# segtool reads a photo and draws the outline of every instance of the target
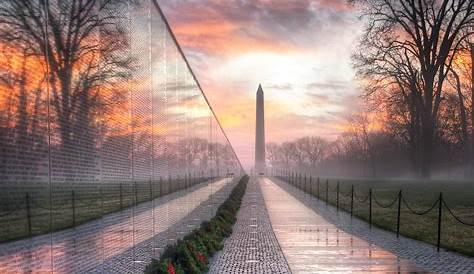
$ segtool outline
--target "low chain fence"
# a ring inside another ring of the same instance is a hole
[[[0,196],[0,237],[0,242],[4,242],[47,233],[67,228],[73,228],[78,225],[93,219],[99,218],[106,214],[121,211],[128,208],[206,182],[218,179],[217,177],[194,177],[187,175],[183,178],[175,178],[161,179],[157,181],[117,183],[85,184],[75,184],[71,186],[48,186],[49,191],[45,191],[45,187],[37,186],[33,187],[11,188]]]
[[[432,201],[423,201],[423,209],[419,209],[420,203],[409,201],[409,196],[400,190],[390,197],[387,193],[373,188],[363,191],[356,191],[354,184],[343,184],[347,190],[343,190],[338,180],[332,180],[332,187],[329,179],[322,180],[318,177],[307,176],[302,174],[291,172],[274,176],[288,183],[330,205],[334,206],[337,212],[343,210],[349,213],[351,218],[355,215],[360,218],[368,222],[370,227],[375,225],[395,232],[398,238],[401,233],[401,229],[403,225],[407,226],[407,236],[428,242],[436,245],[438,252],[442,246],[474,257],[474,250],[473,241],[467,243],[465,247],[458,247],[453,244],[442,244],[443,230],[448,229],[452,232],[452,228],[446,225],[448,217],[459,225],[472,231],[468,233],[460,231],[458,235],[449,235],[448,240],[465,236],[464,241],[474,240],[474,208],[467,209],[467,213],[462,216],[448,203],[441,192]],[[407,213],[428,219],[422,221],[418,219],[410,219],[416,222],[401,223]],[[415,234],[416,230],[426,235],[422,236]],[[429,232],[435,232],[435,235],[427,235]],[[450,226],[454,222],[450,220]],[[395,212],[395,216],[390,215]],[[378,221],[373,220],[377,217]]]

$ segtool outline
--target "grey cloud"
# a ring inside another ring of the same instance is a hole
[[[228,1],[208,0],[163,0],[159,3],[163,6],[166,16],[173,22],[179,23],[197,23],[209,20],[226,20],[240,26],[236,31],[235,35],[241,35],[260,40],[264,40],[277,42],[283,40],[301,46],[318,43],[325,43],[324,34],[339,26],[347,26],[348,20],[352,20],[354,15],[348,12],[334,9],[333,5],[323,1],[305,0],[267,1],[257,0],[250,1],[232,0]],[[345,0],[334,0],[334,2],[345,2]]]
[[[293,85],[288,83],[286,84],[276,84],[265,86],[264,89],[268,89],[285,90],[291,90],[293,89]]]
[[[306,86],[307,89],[311,89],[336,90],[341,90],[349,88],[350,84],[349,82],[339,81],[335,80],[337,81],[323,82],[317,82],[311,83]]]

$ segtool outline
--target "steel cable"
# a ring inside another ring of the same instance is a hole
[[[36,208],[39,208],[44,210],[53,211],[57,212],[69,209],[70,208],[62,208],[44,207],[39,203],[32,199],[31,202],[33,206],[34,204]]]
[[[418,215],[420,216],[424,215],[428,213],[435,208],[439,201],[439,199],[436,200],[430,208],[424,211],[418,212],[411,207],[409,205],[405,198],[402,195],[401,199],[404,204],[412,214]]]
[[[370,193],[369,194],[368,193],[366,197],[362,199],[358,197],[355,193],[354,191],[354,198],[355,198],[354,200],[361,203],[364,203],[369,199]]]
[[[393,201],[387,205],[384,205],[378,201],[376,197],[374,191],[372,194],[373,199],[378,206],[382,208],[388,208],[392,207],[399,198],[399,195],[397,195]]]
[[[443,199],[443,204],[444,204],[448,211],[453,217],[456,220],[462,224],[468,226],[474,227],[474,224],[470,223],[468,223],[462,220],[454,214],[450,208],[444,200]]]
[[[24,202],[21,202],[15,206],[15,208],[5,213],[0,214],[0,218],[5,217],[12,214],[16,211],[22,206]]]
[[[332,192],[337,192],[337,184],[334,189],[334,191],[331,187],[330,185],[329,187],[329,191]]]
[[[70,210],[72,206],[70,205],[65,206],[67,207],[57,207],[59,206],[53,207],[51,204],[50,207],[45,207],[43,206],[38,202],[34,199],[31,199],[30,202],[38,208],[45,210],[49,210],[59,212],[59,211]]]
[[[339,191],[339,194],[343,196],[344,197],[351,197],[351,192],[350,191],[345,194],[343,191]]]

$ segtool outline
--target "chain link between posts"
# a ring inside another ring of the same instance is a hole
[[[397,238],[400,232],[401,206],[403,204],[411,214],[422,216],[428,214],[438,206],[437,239],[437,249],[440,250],[441,242],[441,237],[442,209],[446,208],[450,216],[451,216],[460,224],[470,227],[474,227],[474,223],[467,222],[460,217],[456,215],[443,198],[443,193],[440,193],[439,198],[435,200],[431,206],[425,210],[421,211],[416,211],[405,198],[400,190],[394,199],[389,203],[385,204],[380,201],[375,194],[372,189],[370,189],[368,195],[363,198],[355,194],[353,186],[350,192],[346,193],[340,190],[340,187],[336,187],[337,195],[337,208],[339,211],[339,196],[347,197],[351,197],[351,219],[352,217],[353,208],[352,208],[354,200],[361,203],[366,203],[370,198],[369,205],[369,215],[370,225],[372,225],[372,201],[381,208],[392,208],[398,201],[397,218]],[[280,178],[292,184],[298,184],[291,180],[291,178],[287,176],[280,176]],[[329,189],[333,192],[333,190],[326,185],[326,190]],[[299,178],[296,173],[294,177]],[[317,181],[319,182],[320,178],[318,177]],[[303,190],[307,192],[309,190],[305,189]],[[316,198],[321,199],[321,196]],[[327,198],[327,193],[325,193]]]

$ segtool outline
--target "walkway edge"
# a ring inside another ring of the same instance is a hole
[[[272,177],[271,180],[327,220],[342,230],[352,234],[389,251],[402,258],[409,260],[415,264],[427,270],[442,273],[474,273],[474,258],[470,258],[454,252],[443,250],[438,253],[436,247],[424,242],[402,236],[397,239],[395,233],[372,226],[371,230],[368,223],[357,218],[350,218],[350,214],[342,211],[337,212],[335,207],[324,203],[316,198],[277,178]]]
[[[293,272],[288,262],[288,260],[279,242],[277,237],[276,236],[274,228],[271,221],[271,218],[269,218],[270,222],[270,226],[272,230],[273,236],[277,239],[278,247],[281,253],[282,253],[286,263],[287,264],[291,274],[293,274]],[[265,202],[264,205],[267,212],[268,215],[267,205],[266,207],[267,201],[265,200],[265,196],[262,195]],[[262,192],[261,185],[261,180],[259,180],[259,182],[258,186],[260,190],[260,192]]]

